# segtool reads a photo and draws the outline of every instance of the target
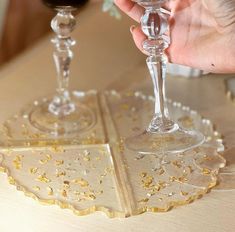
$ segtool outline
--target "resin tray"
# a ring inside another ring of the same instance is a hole
[[[100,210],[110,217],[127,217],[149,211],[156,212],[164,212],[174,207],[189,203],[199,198],[218,184],[218,171],[225,166],[225,160],[219,153],[224,149],[220,135],[214,130],[211,121],[202,118],[198,113],[178,103],[168,101],[169,109],[172,118],[177,121],[184,127],[199,129],[206,137],[206,141],[201,147],[182,153],[172,155],[166,154],[142,155],[125,149],[124,139],[143,130],[151,118],[153,109],[153,98],[137,92],[133,93],[120,94],[114,91],[110,91],[100,95],[92,91],[85,94],[80,94],[81,101],[92,106],[97,118],[96,125],[88,131],[78,136],[74,134],[69,137],[55,139],[50,135],[43,135],[30,126],[27,120],[27,109],[8,120],[2,126],[3,132],[0,139],[1,145],[1,151],[0,160],[1,170],[7,173],[10,183],[16,185],[17,189],[41,203],[56,204],[63,208],[68,208],[78,215],[84,215]]]

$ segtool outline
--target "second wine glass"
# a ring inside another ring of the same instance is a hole
[[[147,38],[143,43],[143,48],[149,55],[146,61],[152,80],[154,89],[155,103],[154,115],[148,127],[143,133],[126,139],[125,143],[128,149],[144,154],[169,153],[176,153],[188,150],[200,145],[204,142],[204,136],[199,131],[182,129],[177,123],[170,119],[167,107],[167,104],[165,96],[165,82],[167,58],[164,52],[170,43],[169,33],[168,16],[165,11],[160,7],[168,0],[137,0],[136,3],[145,8],[145,12],[141,19],[141,24],[142,30],[147,37]]]
[[[95,116],[92,110],[85,105],[82,105],[78,97],[74,97],[68,90],[70,68],[70,64],[73,57],[73,53],[71,47],[75,45],[75,40],[71,39],[71,34],[76,25],[76,20],[72,13],[74,11],[81,5],[81,1],[66,1],[56,0],[58,1],[43,0],[47,5],[54,8],[57,12],[57,15],[51,20],[51,26],[56,35],[52,40],[55,47],[53,55],[56,67],[58,87],[57,87],[55,96],[48,102],[47,101],[34,107],[29,116],[30,123],[35,127],[41,131],[55,135],[61,135],[65,136],[68,134],[80,132],[87,130],[95,123]]]

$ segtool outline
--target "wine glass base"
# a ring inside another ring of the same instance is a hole
[[[31,111],[29,118],[30,123],[36,128],[42,132],[49,133],[57,136],[59,135],[63,135],[80,132],[83,132],[90,129],[94,125],[95,121],[95,116],[93,112],[86,106],[80,103],[75,103],[75,110],[69,114],[60,116],[61,115],[56,115],[52,113],[48,110],[49,102],[45,102],[35,107]]]
[[[204,135],[197,131],[191,130],[186,130],[181,128],[177,128],[179,129],[166,133],[155,133],[144,131],[143,133],[126,139],[125,143],[127,148],[142,154],[150,154],[171,153],[177,153],[184,152],[191,149],[196,147],[202,144],[205,140]]]

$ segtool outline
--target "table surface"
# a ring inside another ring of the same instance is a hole
[[[88,216],[78,217],[68,210],[62,210],[55,206],[44,206],[25,196],[21,192],[17,192],[14,186],[9,185],[5,174],[0,174],[0,232],[22,231],[27,232],[49,232],[53,231],[60,232],[117,231],[134,232],[145,231],[172,232],[176,231],[185,232],[235,232],[235,190],[225,191],[213,191],[197,201],[189,205],[180,207],[166,213],[148,213],[125,219],[109,219],[102,213],[98,212]],[[133,44],[129,30],[133,22],[125,16],[119,21],[101,12],[101,5],[96,3],[88,6],[78,17],[78,26],[74,36],[78,42],[78,46],[74,48],[75,56],[71,69],[71,88],[83,90],[94,89],[102,90],[113,89],[120,91],[139,90],[151,94],[151,82],[145,64],[145,56],[138,51]],[[0,74],[0,104],[1,108],[0,121],[1,122],[28,103],[37,98],[53,93],[56,83],[55,78],[50,78],[55,75],[54,65],[51,57],[52,49],[48,36],[19,57],[1,69]],[[225,80],[229,77],[222,75],[208,75],[202,78],[190,79],[168,76],[167,81],[167,91],[168,97],[187,105],[196,110],[205,117],[210,119],[217,125],[217,130],[223,134],[226,145],[225,157],[232,162],[235,148],[235,105],[226,97]]]

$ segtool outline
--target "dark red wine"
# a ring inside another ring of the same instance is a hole
[[[42,0],[44,4],[52,8],[54,8],[62,6],[71,6],[75,8],[78,8],[84,5],[89,1],[87,0]]]

